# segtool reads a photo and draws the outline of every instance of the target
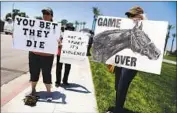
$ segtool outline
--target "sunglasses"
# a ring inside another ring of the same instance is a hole
[[[48,12],[44,12],[43,15],[50,15],[50,13]]]
[[[137,15],[131,14],[127,15],[129,17],[127,18],[132,18],[136,16]]]

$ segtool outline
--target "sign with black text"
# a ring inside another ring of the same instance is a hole
[[[34,19],[21,17],[17,16],[15,19],[14,25],[13,40],[13,48],[18,49],[29,51],[41,52],[45,53],[56,54],[57,52],[58,47],[58,43],[57,41],[60,36],[60,31],[61,25],[57,23],[41,20]]]
[[[113,65],[131,69],[147,72],[151,73],[160,74],[163,57],[164,48],[166,35],[167,33],[168,22],[162,21],[156,21],[144,20],[137,22],[132,21],[131,19],[115,17],[103,16],[98,16],[96,24],[95,35],[93,44],[92,59],[97,62],[101,62],[107,64],[111,64]]]
[[[65,31],[64,34],[62,43],[62,47],[60,59],[60,62],[72,64],[76,64],[83,63],[87,57],[86,55],[87,51],[87,47],[89,38],[88,36],[81,32],[71,31]]]

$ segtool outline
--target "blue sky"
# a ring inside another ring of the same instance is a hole
[[[55,21],[59,21],[63,19],[66,19],[71,22],[75,22],[75,20],[82,22],[87,22],[86,27],[91,28],[93,19],[92,7],[97,7],[101,10],[102,14],[106,16],[110,16],[125,17],[125,12],[129,10],[132,7],[137,5],[142,7],[147,15],[147,16],[149,20],[164,21],[168,21],[171,25],[176,25],[176,2],[2,2],[1,5],[1,18],[4,19],[4,18],[7,13],[12,11],[12,4],[15,3],[14,8],[20,9],[20,11],[26,12],[26,13],[29,17],[40,16],[42,15],[41,10],[42,9],[46,7],[50,7],[53,9],[54,13],[54,19]],[[171,46],[172,39],[172,35],[168,42],[167,49],[170,50]],[[175,29],[171,31],[171,33],[175,33],[176,31],[176,27]],[[174,48],[176,48],[176,39],[174,43]]]

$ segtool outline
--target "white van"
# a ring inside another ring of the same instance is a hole
[[[7,20],[9,21],[5,21],[4,28],[5,35],[6,34],[12,34],[13,30],[13,21],[11,20]]]

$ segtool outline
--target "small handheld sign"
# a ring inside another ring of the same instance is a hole
[[[81,63],[87,58],[86,54],[87,50],[87,48],[89,37],[83,33],[74,31],[65,31],[64,34],[62,45],[61,55],[60,62],[72,64],[77,64]]]

